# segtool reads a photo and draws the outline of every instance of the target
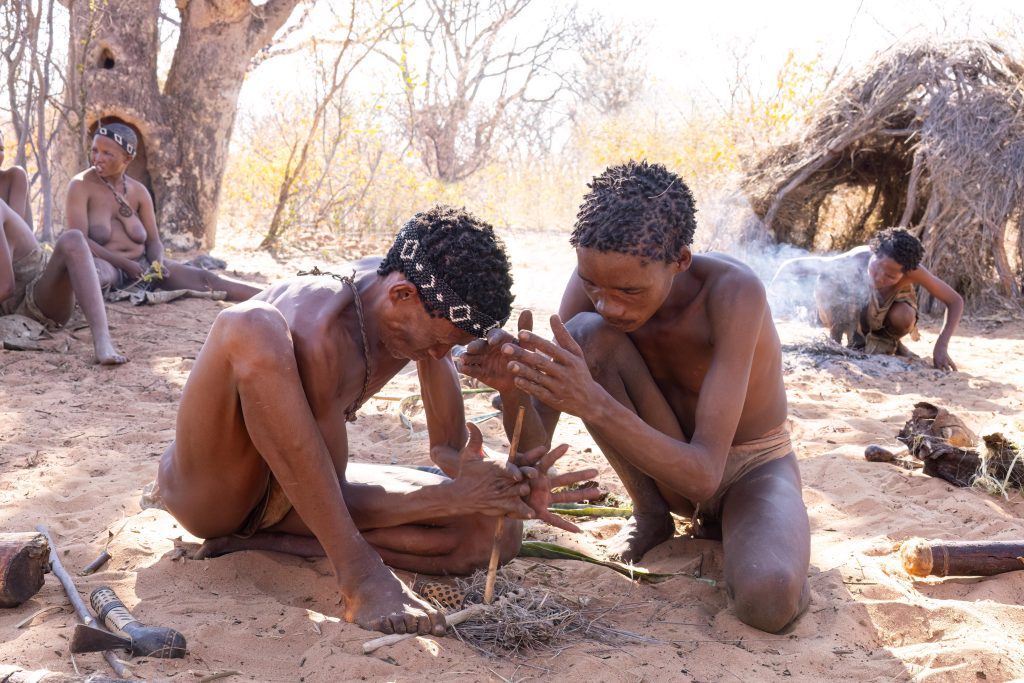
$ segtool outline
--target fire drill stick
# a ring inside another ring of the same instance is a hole
[[[494,588],[496,579],[496,574],[500,557],[500,542],[503,534],[504,516],[498,518],[495,529],[495,534],[492,546],[490,559],[486,577],[483,599],[483,604],[490,605],[493,599]],[[515,455],[518,449],[524,417],[525,409],[524,405],[519,405],[513,433],[510,445],[507,462],[510,464],[514,463]]]

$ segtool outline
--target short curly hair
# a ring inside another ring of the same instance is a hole
[[[631,160],[624,164],[609,167],[589,184],[590,191],[584,196],[570,240],[571,246],[591,248],[604,252],[617,252],[668,263],[677,259],[682,248],[691,245],[696,224],[694,200],[688,187],[682,179],[663,165]]]
[[[498,321],[506,321],[511,312],[513,297],[511,290],[513,282],[508,258],[503,241],[495,235],[493,227],[465,210],[443,205],[438,205],[413,217],[421,234],[420,249],[430,267],[467,304]],[[393,245],[378,268],[378,274],[383,276],[396,271],[405,273],[398,249]],[[442,307],[428,298],[420,297],[431,317],[444,317]]]
[[[904,272],[912,271],[918,268],[924,254],[923,246],[919,239],[905,229],[893,227],[882,230],[873,235],[869,242],[869,247],[874,254],[891,258],[902,267]]]

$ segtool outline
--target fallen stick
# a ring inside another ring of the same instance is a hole
[[[943,577],[950,576],[989,576],[1016,570],[1024,569],[1024,541],[931,541],[913,537],[901,544],[900,555],[905,570],[911,575],[920,577],[931,576]]]
[[[94,573],[108,561],[112,558],[107,549],[103,549],[99,556],[91,562],[79,572],[79,576],[87,576]]]
[[[49,559],[51,571],[58,579],[62,585],[69,600],[83,624],[93,628],[100,628],[99,624],[92,615],[79,594],[70,575],[66,572],[59,558],[53,541],[44,525],[38,525],[35,529],[45,537],[49,545]],[[119,660],[113,652],[107,650],[102,653],[104,658],[118,677],[125,678],[129,675],[127,669]]]
[[[415,633],[406,633],[404,634],[391,634],[383,636],[364,642],[362,649],[364,654],[369,654],[381,647],[394,644],[419,635]],[[466,621],[473,617],[490,609],[491,605],[479,604],[475,604],[447,616],[446,621],[449,626],[457,625]]]
[[[504,523],[504,515],[497,520],[486,579],[483,600],[484,605],[490,605],[493,599],[494,588],[500,556],[500,546]],[[519,405],[509,450],[507,462],[510,464],[514,463],[515,455],[518,449],[524,417],[525,409],[524,405]]]

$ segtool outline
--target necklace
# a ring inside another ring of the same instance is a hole
[[[371,373],[369,344],[366,336],[364,315],[360,296],[354,282],[354,270],[352,276],[341,276],[326,271],[322,271],[315,265],[311,271],[299,271],[298,276],[313,275],[327,275],[349,286],[353,294],[362,342],[362,347],[365,364],[365,370],[363,384],[359,394],[356,399],[345,411],[346,421],[351,422],[356,422],[356,414],[363,402],[369,385]]]
[[[97,176],[110,190],[119,204],[118,212],[121,217],[130,217],[135,213],[125,198],[127,193],[125,174],[122,174],[122,191],[123,195],[118,193],[113,185],[97,172]]]

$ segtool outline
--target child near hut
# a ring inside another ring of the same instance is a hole
[[[832,257],[804,257],[787,260],[780,265],[772,281],[773,286],[785,279],[813,275],[817,277],[814,290],[819,319],[836,342],[841,342],[845,333],[850,348],[859,348],[871,353],[913,356],[900,340],[906,335],[918,340],[917,328],[918,312],[916,285],[921,286],[946,307],[944,324],[933,349],[933,365],[939,369],[956,371],[957,367],[948,354],[948,345],[963,313],[963,299],[956,291],[921,265],[924,249],[919,239],[903,228],[889,228],[876,233],[867,244]]]

